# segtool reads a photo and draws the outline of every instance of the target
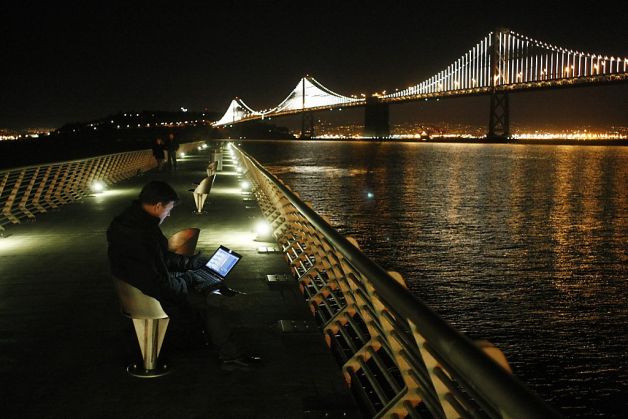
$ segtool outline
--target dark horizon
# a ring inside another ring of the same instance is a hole
[[[161,7],[148,3],[121,3],[99,8],[87,5],[21,3],[9,5],[1,51],[6,63],[0,103],[0,128],[59,127],[67,123],[94,120],[120,111],[153,109],[173,112],[183,107],[196,111],[223,112],[233,97],[238,96],[256,110],[275,106],[291,91],[302,76],[309,73],[330,89],[345,95],[395,90],[424,80],[449,65],[487,33],[502,26],[546,42],[576,50],[625,57],[627,33],[622,13],[609,7],[586,6],[566,11],[561,5],[544,2],[541,7],[508,5],[508,10],[450,2],[420,6],[413,3],[375,4],[353,1],[336,4],[322,0],[315,8],[284,2],[242,4],[234,2],[195,6],[180,4]],[[544,92],[520,93],[512,96],[513,123],[586,123],[603,126],[628,126],[627,100],[628,84]],[[438,105],[405,105],[391,108],[391,118],[414,120],[486,123],[488,108],[479,98],[444,101]]]

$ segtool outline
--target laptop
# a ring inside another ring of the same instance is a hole
[[[204,267],[193,271],[196,276],[202,278],[204,281],[203,287],[216,285],[224,281],[227,276],[243,256],[226,247],[221,245],[213,254]]]

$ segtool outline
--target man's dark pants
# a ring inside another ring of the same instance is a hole
[[[221,359],[234,359],[244,355],[243,348],[233,331],[228,308],[225,302],[228,297],[223,296],[219,294],[198,292],[191,289],[187,296],[187,305],[176,307],[164,307],[165,311],[169,314],[173,321],[183,327],[192,328],[196,326],[195,322],[190,319],[196,319],[196,314],[199,313],[203,321],[204,328],[208,335],[210,342],[218,352]]]

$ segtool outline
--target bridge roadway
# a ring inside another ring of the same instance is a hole
[[[193,215],[194,205],[190,188],[204,177],[208,158],[199,154],[180,160],[177,174],[152,171],[112,186],[108,192],[88,197],[38,217],[38,221],[11,227],[8,237],[0,238],[0,369],[1,385],[0,410],[4,418],[53,417],[183,418],[187,417],[238,418],[286,418],[340,416],[344,410],[354,417],[353,402],[336,363],[319,333],[282,333],[277,326],[280,319],[312,320],[296,284],[280,289],[270,289],[265,282],[265,274],[288,273],[288,267],[279,254],[259,254],[252,230],[253,218],[262,216],[259,207],[246,208],[239,190],[237,176],[229,164],[218,174],[206,206],[207,214]],[[243,259],[228,279],[229,285],[249,293],[228,300],[238,332],[246,336],[252,347],[264,357],[264,364],[252,371],[223,372],[210,349],[178,350],[167,335],[162,354],[173,370],[169,375],[154,379],[138,379],[126,374],[123,367],[140,355],[129,321],[120,314],[108,269],[105,232],[110,220],[137,196],[142,185],[153,178],[169,181],[181,195],[182,202],[161,227],[167,236],[185,227],[202,228],[197,248],[207,253],[223,244],[243,254]]]

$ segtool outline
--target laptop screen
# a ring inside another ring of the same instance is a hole
[[[232,269],[238,262],[241,258],[241,256],[233,251],[221,245],[215,252],[205,266],[223,278],[225,278]]]

